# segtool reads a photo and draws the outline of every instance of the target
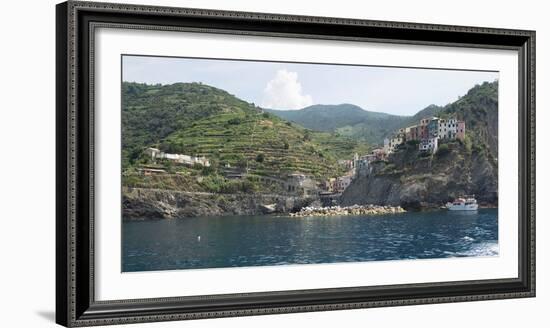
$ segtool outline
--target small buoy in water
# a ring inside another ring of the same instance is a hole
[[[200,234],[198,237],[197,235],[197,241],[199,241],[200,243],[201,238]]]

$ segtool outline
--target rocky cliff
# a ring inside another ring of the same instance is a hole
[[[242,193],[228,194],[219,194],[200,192],[187,192],[168,190],[136,188],[123,188],[123,220],[136,220],[193,217],[204,216],[253,215],[265,213],[265,205],[273,205],[275,212],[282,213],[297,211],[304,207],[315,203],[316,199],[311,198],[266,194],[246,194]]]
[[[357,204],[400,205],[407,209],[440,206],[458,196],[466,194],[474,194],[481,205],[497,206],[498,202],[498,81],[477,85],[457,101],[446,106],[436,114],[441,118],[457,118],[466,122],[466,137],[464,141],[442,142],[437,153],[433,155],[420,153],[416,144],[406,143],[390,156],[387,162],[374,163],[372,171],[368,176],[355,179],[341,196],[341,204],[347,206]]]
[[[440,206],[456,197],[466,194],[475,194],[478,201],[481,205],[498,206],[498,174],[497,163],[487,150],[482,149],[470,151],[462,144],[457,142],[449,145],[449,152],[437,155],[422,157],[415,148],[411,147],[399,151],[391,156],[389,162],[379,162],[374,164],[372,172],[367,176],[358,178],[346,189],[341,198],[342,205],[347,206],[356,204],[399,205],[407,209],[417,209]]]

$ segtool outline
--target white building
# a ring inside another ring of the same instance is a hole
[[[173,162],[181,164],[190,165],[198,164],[207,167],[211,166],[209,160],[205,157],[199,157],[181,154],[175,154],[165,153],[155,148],[147,148],[145,152],[150,155],[152,160],[161,159],[166,159]]]
[[[447,120],[443,119],[439,119],[438,136],[439,139],[456,139],[457,136],[458,122],[456,118],[452,118]]]
[[[394,137],[390,139],[390,147],[392,147],[394,149],[399,145],[403,144],[405,140],[404,139],[402,135],[398,135],[400,136],[394,136]]]
[[[428,151],[432,153],[434,153],[437,151],[438,145],[438,138],[429,138],[427,139],[422,139],[419,145],[419,150],[422,151]]]
[[[397,134],[399,135],[395,135],[388,139],[389,138],[384,139],[384,151],[388,154],[389,154],[395,151],[396,147],[404,143],[405,139],[403,134]]]

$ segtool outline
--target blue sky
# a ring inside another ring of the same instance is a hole
[[[334,104],[351,103],[368,110],[400,115],[412,115],[431,104],[445,105],[456,100],[476,84],[498,79],[498,72],[467,71],[361,66],[247,61],[162,57],[123,56],[123,80],[131,82],[171,84],[178,82],[201,82],[227,91],[244,100],[266,108],[284,109],[289,110],[302,108],[314,104]]]

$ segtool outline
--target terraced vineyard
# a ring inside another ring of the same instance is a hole
[[[147,147],[157,147],[166,152],[201,156],[205,156],[211,161],[213,169],[221,172],[228,168],[235,168],[252,175],[277,177],[292,173],[301,173],[311,175],[321,179],[343,173],[342,168],[337,165],[337,159],[351,159],[355,152],[364,153],[369,149],[367,145],[334,133],[312,131],[284,120],[253,105],[245,102],[219,89],[197,83],[160,86],[150,86],[142,84],[125,83],[125,90],[134,90],[124,94],[123,121],[125,125],[123,132],[123,144],[129,150],[124,153],[126,157],[124,162],[127,169],[143,162],[142,152]],[[157,111],[163,115],[151,113]]]
[[[270,114],[260,112],[250,113],[236,111],[212,116],[196,121],[191,127],[177,131],[164,140],[163,146],[175,152],[205,156],[213,162],[215,166],[224,167],[242,167],[252,173],[263,175],[276,176],[282,173],[303,173],[322,177],[339,171],[336,161],[340,157],[351,157],[354,151],[360,151],[359,146],[353,141],[325,133],[316,133],[286,122]]]

